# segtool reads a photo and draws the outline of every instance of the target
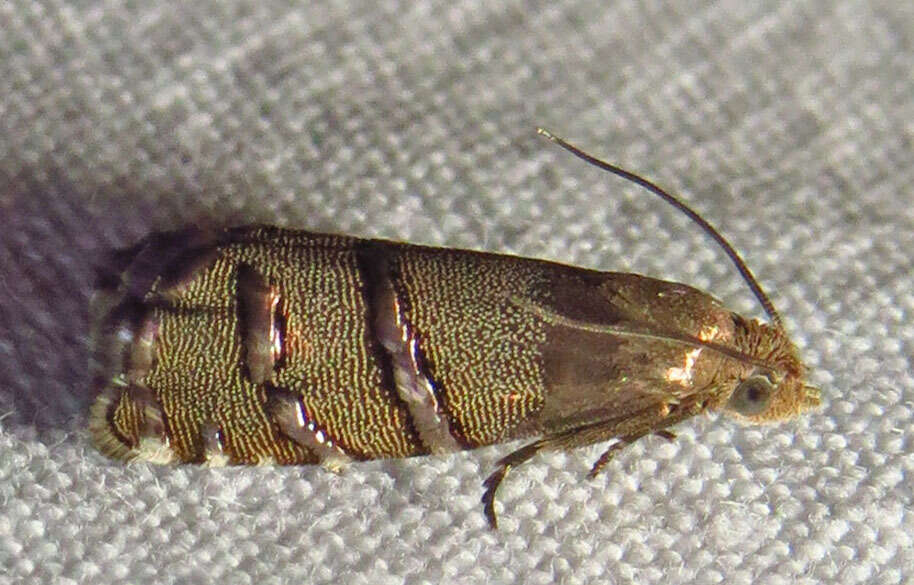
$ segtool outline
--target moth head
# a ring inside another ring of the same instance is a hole
[[[737,417],[752,422],[764,422],[788,419],[820,406],[820,390],[805,383],[801,376],[789,374],[779,378],[775,373],[756,371],[736,384],[725,406],[726,410]]]
[[[732,391],[723,406],[728,413],[750,422],[772,422],[791,418],[820,406],[820,390],[806,383],[806,368],[800,360],[796,348],[782,327],[737,318],[737,345],[748,355],[757,360],[756,367],[737,379]]]

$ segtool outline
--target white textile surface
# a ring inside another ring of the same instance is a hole
[[[361,2],[49,0],[0,1],[0,555],[0,583],[432,584],[903,583],[914,576],[914,379],[911,362],[914,351],[914,3],[889,0],[562,2]],[[150,231],[193,223],[260,222],[534,256],[600,269],[638,272],[702,287],[745,315],[764,315],[722,253],[694,225],[645,192],[574,159],[534,133],[538,125],[679,192],[730,238],[771,293],[824,395],[822,410],[775,427],[742,426],[723,416],[703,416],[679,425],[674,443],[652,436],[623,451],[594,481],[585,476],[600,447],[539,456],[508,477],[500,492],[501,530],[489,531],[480,506],[481,482],[514,443],[446,457],[360,463],[337,476],[318,468],[200,468],[117,464],[96,453],[87,439],[87,307],[96,265],[110,249],[131,244]]]

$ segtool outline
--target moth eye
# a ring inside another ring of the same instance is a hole
[[[775,385],[764,375],[754,375],[740,382],[729,399],[728,408],[744,416],[753,416],[759,414],[765,410],[775,389]]]

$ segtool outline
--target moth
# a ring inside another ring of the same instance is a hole
[[[635,274],[595,271],[542,260],[259,226],[154,233],[131,248],[114,253],[107,275],[101,276],[93,307],[95,339],[92,377],[97,396],[91,408],[89,427],[95,445],[105,454],[119,460],[213,465],[316,464],[339,470],[352,461],[448,453],[524,438],[532,441],[502,459],[485,483],[484,511],[492,527],[496,527],[495,492],[508,471],[544,450],[565,450],[612,440],[590,472],[595,476],[621,448],[651,433],[674,439],[669,427],[701,413],[719,410],[750,423],[788,419],[819,405],[819,391],[805,382],[806,370],[772,303],[733,247],[699,215],[655,184],[587,154],[543,129],[539,132],[585,161],[635,182],[676,206],[708,232],[731,258],[771,319],[766,323],[731,312],[712,296],[688,286]]]

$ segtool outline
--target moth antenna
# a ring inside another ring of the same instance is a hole
[[[732,261],[742,277],[758,300],[774,326],[783,330],[783,322],[772,302],[742,258],[728,241],[705,219],[679,199],[649,180],[626,170],[597,158],[585,152],[541,127],[536,132],[544,136],[579,158],[599,168],[628,180],[642,187],[658,196],[683,213],[699,226],[709,236],[714,239]]]

